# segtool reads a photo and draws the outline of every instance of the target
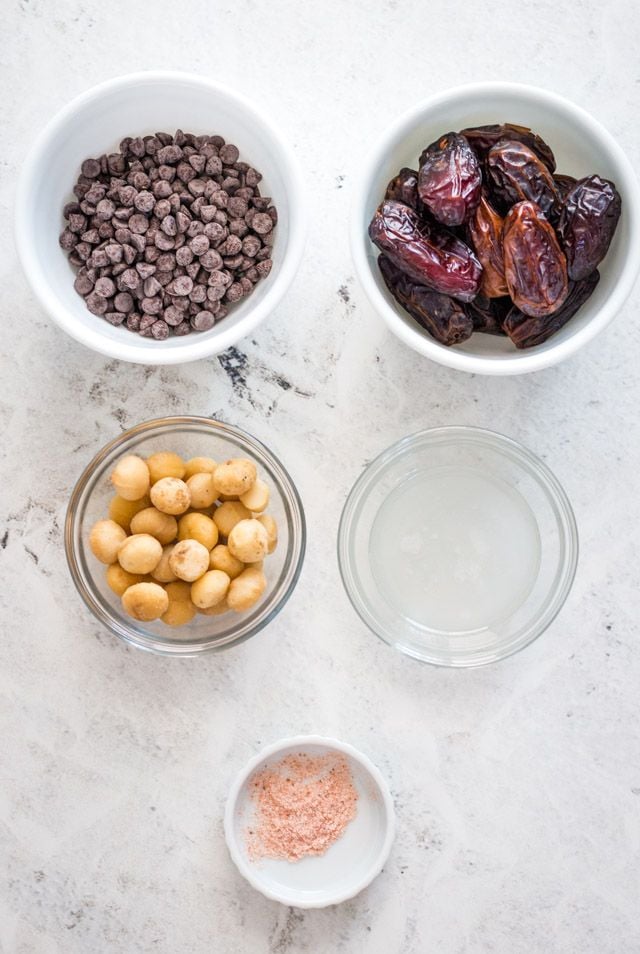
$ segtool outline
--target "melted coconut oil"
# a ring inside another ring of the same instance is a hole
[[[469,633],[485,629],[502,621],[520,607],[531,590],[540,565],[540,538],[537,523],[527,503],[517,490],[491,474],[460,468],[440,468],[416,473],[391,492],[377,512],[370,536],[370,558],[373,575],[382,595],[400,615],[425,628],[448,633]]]

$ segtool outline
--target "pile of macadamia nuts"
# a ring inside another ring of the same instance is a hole
[[[98,521],[90,531],[89,546],[97,559],[108,566],[106,577],[109,587],[121,598],[124,611],[139,621],[159,620],[170,626],[181,626],[192,620],[196,613],[219,615],[228,611],[244,612],[256,603],[267,587],[262,562],[277,546],[277,527],[274,518],[265,512],[269,502],[269,486],[258,477],[255,463],[238,457],[219,464],[209,457],[195,457],[185,461],[177,453],[162,451],[144,459],[135,455],[124,456],[117,464],[110,478],[117,495],[110,501],[109,518]]]

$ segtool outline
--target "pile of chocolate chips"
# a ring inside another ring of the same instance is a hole
[[[227,307],[251,293],[257,281],[269,275],[277,212],[270,198],[261,196],[258,186],[262,175],[240,159],[237,147],[216,135],[197,136],[178,130],[174,136],[161,132],[149,136],[123,139],[118,152],[84,160],[74,192],[77,199],[64,207],[66,226],[60,237],[60,244],[78,270],[74,285],[92,313],[143,336],[159,340],[196,331],[207,331],[227,315]]]

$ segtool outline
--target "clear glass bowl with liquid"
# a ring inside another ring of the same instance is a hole
[[[467,667],[497,661],[523,648],[543,632],[559,612],[571,588],[578,558],[578,535],[572,508],[562,487],[547,466],[517,442],[489,430],[460,426],[428,429],[398,441],[370,463],[353,486],[343,510],[338,537],[338,558],[344,586],[356,611],[373,632],[405,654],[436,665]]]

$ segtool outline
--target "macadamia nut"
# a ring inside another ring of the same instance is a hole
[[[156,538],[164,546],[176,539],[178,529],[178,524],[174,516],[161,512],[154,507],[149,507],[142,510],[132,518],[130,526],[132,534],[147,533]]]
[[[184,601],[191,602],[191,585],[187,582],[180,580],[166,584],[165,589],[171,601]]]
[[[242,520],[251,518],[251,512],[243,504],[238,501],[226,501],[219,506],[213,513],[213,519],[221,536],[228,537],[231,531],[236,524]]]
[[[195,539],[209,550],[216,546],[218,539],[218,528],[212,519],[204,514],[196,513],[188,513],[181,517],[178,523],[178,540]]]
[[[89,537],[89,545],[94,555],[101,563],[112,564],[116,561],[120,547],[127,537],[125,530],[113,520],[99,520],[92,528]]]
[[[207,608],[215,605],[225,598],[227,592],[231,581],[228,575],[222,571],[218,570],[210,570],[193,583],[191,587],[191,599],[195,606],[199,608]]]
[[[147,494],[139,500],[135,501],[129,501],[117,495],[111,499],[109,507],[109,517],[117,523],[129,534],[131,520],[136,514],[150,505],[150,499]]]
[[[150,480],[152,485],[161,479],[168,477],[182,479],[185,474],[186,466],[184,461],[178,454],[170,452],[159,452],[150,456],[147,460],[147,464],[150,476]]]
[[[184,479],[186,480],[193,475],[200,473],[208,473],[213,474],[217,466],[216,461],[209,457],[194,457],[187,461],[185,469]]]
[[[142,575],[129,573],[121,567],[119,563],[115,563],[108,567],[106,575],[107,583],[113,592],[117,595],[121,597],[127,589],[137,583],[142,582],[144,578]]]
[[[267,552],[268,542],[267,532],[264,526],[256,519],[242,520],[234,526],[228,538],[228,547],[233,556],[245,563],[252,563],[263,559]]]
[[[231,581],[226,599],[229,608],[237,612],[245,611],[257,602],[266,589],[266,579],[263,572],[252,567],[248,567],[235,579]]]
[[[199,608],[198,613],[208,616],[217,616],[229,612],[230,609],[225,598],[222,601],[215,605],[207,608]]]
[[[159,582],[168,584],[176,581],[176,576],[173,572],[170,565],[170,558],[173,548],[173,544],[168,544],[163,547],[162,555],[160,560],[150,575]]]
[[[227,546],[223,544],[219,544],[212,549],[210,557],[210,569],[217,569],[224,572],[232,579],[238,576],[245,568],[245,564],[232,555]]]
[[[255,513],[260,513],[265,510],[269,503],[270,495],[269,489],[266,483],[262,479],[257,478],[253,486],[246,492],[240,496],[240,502],[246,506],[251,511]]]
[[[150,477],[147,465],[143,459],[135,455],[128,455],[121,459],[117,464],[111,476],[112,483],[119,496],[129,501],[138,500],[148,494],[150,483]]]
[[[221,494],[240,495],[248,491],[256,481],[257,475],[256,465],[251,460],[240,459],[231,459],[218,465],[213,476],[217,492]]]
[[[157,583],[142,582],[135,584],[127,589],[122,596],[122,604],[125,611],[134,618],[141,621],[150,621],[161,617],[167,610],[169,606],[169,598],[163,588]]]
[[[190,507],[190,497],[189,490],[185,482],[180,479],[171,477],[160,478],[152,487],[150,493],[151,501],[158,510],[166,514],[177,515],[184,513]]]
[[[217,496],[213,475],[209,473],[199,473],[194,475],[187,480],[187,485],[189,489],[191,500],[191,506],[195,509],[204,509],[212,506]]]
[[[197,610],[193,603],[189,601],[175,601],[169,600],[169,605],[166,611],[162,614],[161,618],[162,622],[169,626],[176,627],[182,626],[191,621],[196,614]]]
[[[123,569],[131,573],[142,574],[151,573],[157,566],[162,556],[162,547],[158,540],[148,534],[134,534],[123,541],[118,552],[118,561]]]
[[[178,578],[190,582],[194,582],[208,570],[209,562],[209,551],[198,541],[191,539],[186,539],[175,544],[169,560],[170,567]]]
[[[276,550],[278,539],[278,533],[277,524],[274,518],[268,514],[262,514],[256,518],[264,527],[267,533],[268,545],[267,554],[271,554]]]

